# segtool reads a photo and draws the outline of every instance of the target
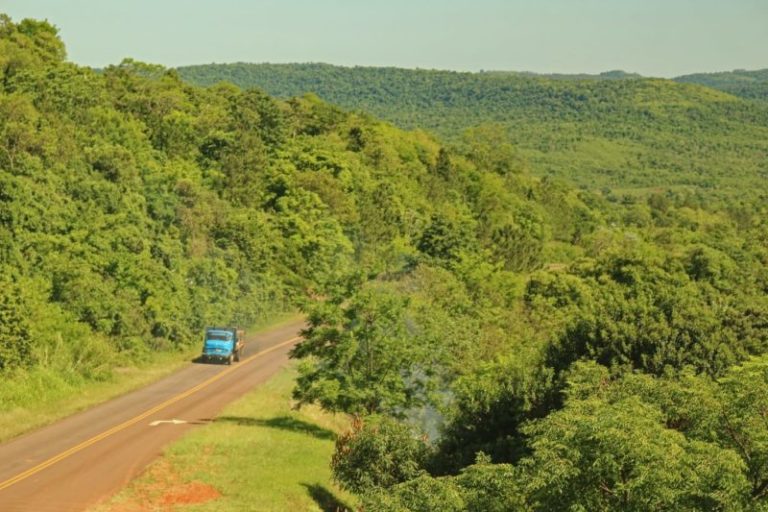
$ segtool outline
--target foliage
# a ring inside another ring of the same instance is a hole
[[[577,359],[586,357],[606,365],[627,365],[660,375],[668,370],[691,366],[714,375],[719,375],[728,367],[749,354],[763,352],[766,347],[740,335],[729,326],[729,315],[720,313],[717,301],[720,296],[708,286],[697,286],[685,273],[666,271],[642,256],[624,254],[597,262],[595,267],[583,267],[576,272],[591,282],[593,291],[589,301],[581,302],[578,312],[564,330],[558,341],[550,347],[549,364],[561,370]]]
[[[379,491],[368,496],[363,502],[364,509],[379,512],[428,512],[438,510],[449,512],[459,512],[465,510],[466,505],[459,491],[452,481],[439,479],[426,475],[422,475],[385,491]]]
[[[527,356],[519,353],[481,366],[473,372],[458,379],[453,385],[454,403],[449,421],[440,443],[439,467],[441,472],[452,471],[470,465],[478,452],[488,453],[495,462],[515,462],[528,450],[520,428],[529,420],[541,417],[557,407],[559,399],[553,371],[538,361],[535,353]]]
[[[365,420],[358,418],[353,422],[351,430],[343,434],[337,439],[335,453],[331,462],[334,478],[343,488],[358,493],[364,493],[389,488],[396,484],[415,478],[424,472],[423,468],[429,454],[429,448],[425,439],[417,439],[408,426],[389,418],[368,416]]]
[[[768,100],[768,69],[751,71],[743,70],[735,70],[730,72],[708,73],[699,73],[681,76],[674,79],[675,81],[683,83],[693,83],[721,90],[740,97],[751,99]]]
[[[765,421],[766,401],[766,391],[768,391],[768,361],[763,357],[744,364],[731,370],[721,384],[722,417],[720,417],[719,440],[740,455],[747,467],[746,475],[751,485],[751,494],[753,498],[764,499],[768,493],[768,426]]]
[[[256,87],[283,98],[310,93],[347,109],[367,111],[407,129],[424,128],[452,140],[498,173],[528,167],[538,175],[559,177],[586,188],[604,188],[607,197],[619,199],[626,192],[645,193],[649,190],[698,190],[709,196],[738,196],[747,181],[754,192],[765,195],[765,180],[759,179],[766,152],[766,127],[768,123],[768,104],[745,100],[701,86],[616,72],[595,76],[555,76],[497,72],[463,73],[447,71],[365,67],[342,67],[325,64],[257,64],[238,63],[201,65],[178,68],[179,75],[189,82],[209,86],[225,80],[246,89]],[[765,70],[698,77],[681,77],[676,81],[702,83],[752,98],[765,96]],[[488,161],[482,148],[495,145],[494,157]],[[469,141],[461,139],[469,128]],[[503,143],[495,144],[500,131]]]
[[[0,282],[0,371],[20,367],[30,366],[33,362],[32,353],[32,340],[28,321],[25,315],[25,304],[21,295],[22,291],[18,284],[9,279],[7,274],[3,272]]]
[[[425,349],[408,329],[405,316],[406,301],[402,297],[384,288],[375,286],[361,289],[346,303],[327,303],[312,310],[309,315],[309,327],[303,334],[305,339],[292,350],[292,357],[307,359],[301,366],[294,397],[301,402],[317,402],[328,410],[359,414],[384,413],[398,415],[422,402],[429,370],[418,363],[424,360],[421,354]]]
[[[688,439],[682,434],[666,427],[660,409],[631,396],[608,403],[593,397],[581,400],[569,400],[563,409],[525,428],[534,454],[522,463],[528,476],[529,502],[539,509],[548,510],[561,507],[566,502],[571,509],[592,510],[644,510],[664,508],[679,510],[740,510],[747,502],[747,487],[743,461],[732,451],[710,443]]]

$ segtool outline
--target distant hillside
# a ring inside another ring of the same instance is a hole
[[[741,70],[736,70],[729,72],[705,73],[691,74],[675,78],[674,80],[681,83],[690,83],[702,85],[727,92],[740,97],[759,100],[768,101],[768,69],[751,71]]]
[[[482,74],[489,74],[503,76],[519,76],[536,77],[557,80],[615,80],[638,79],[644,76],[636,73],[628,73],[622,70],[612,70],[596,74],[589,74],[585,73],[573,74],[568,74],[556,73],[546,74],[530,72],[506,71],[483,71]]]
[[[712,89],[660,79],[588,80],[558,80],[508,73],[463,73],[444,71],[362,67],[348,68],[322,64],[236,64],[183,67],[178,70],[184,80],[207,86],[225,80],[244,88],[257,87],[279,97],[297,96],[310,92],[348,109],[366,111],[408,129],[422,128],[458,142],[466,128],[493,122],[502,139],[511,141],[536,174],[562,176],[579,185],[622,191],[663,187],[692,187],[729,193],[763,188],[768,174],[768,109]]]

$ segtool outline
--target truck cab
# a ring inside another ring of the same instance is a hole
[[[205,331],[202,359],[205,362],[220,362],[230,364],[235,361],[239,361],[241,357],[244,346],[244,332],[236,327],[208,327]]]

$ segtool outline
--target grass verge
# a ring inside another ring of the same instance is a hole
[[[193,431],[167,449],[165,454],[116,496],[94,508],[90,512],[219,512],[244,511],[259,512],[310,511],[331,512],[352,510],[355,498],[332,485],[329,465],[337,433],[349,425],[345,416],[328,414],[315,407],[304,407],[299,411],[292,410],[291,391],[296,373],[292,364],[252,392],[227,407],[213,423]]]
[[[52,423],[75,413],[147,385],[169,375],[187,364],[200,353],[200,345],[196,344],[181,351],[154,353],[149,361],[113,369],[108,378],[103,380],[88,379],[74,372],[64,373],[52,369],[36,368],[5,377],[0,388],[0,443],[25,433]],[[249,334],[279,326],[299,318],[296,313],[275,316],[268,322],[253,326],[245,331]]]

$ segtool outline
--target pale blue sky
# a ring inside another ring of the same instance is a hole
[[[324,62],[343,65],[391,66],[467,70],[487,69],[571,73],[622,69],[647,75],[668,77],[694,72],[768,68],[768,0],[303,0],[0,0],[0,9],[17,21],[25,17],[47,19],[60,28],[71,61],[98,67],[118,62],[125,57],[171,66],[217,62]]]

